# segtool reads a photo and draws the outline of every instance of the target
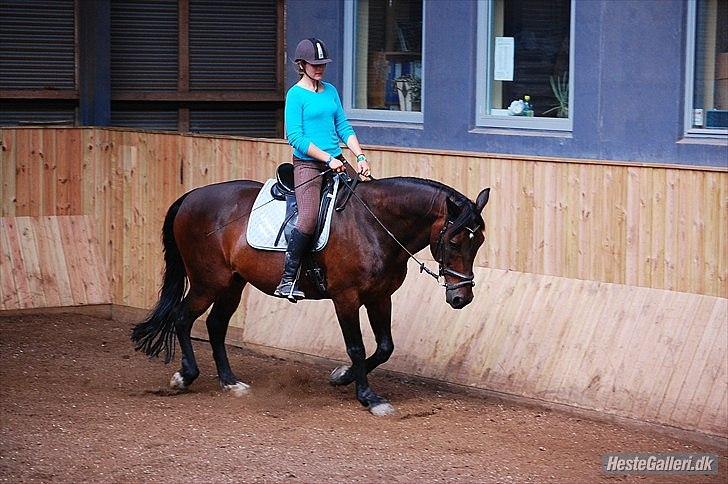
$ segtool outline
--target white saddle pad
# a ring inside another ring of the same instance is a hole
[[[276,179],[268,179],[263,186],[256,199],[248,223],[246,237],[249,245],[254,248],[264,250],[285,251],[287,246],[286,237],[282,234],[277,246],[275,242],[286,214],[286,202],[274,199],[270,192],[272,185],[276,183]],[[324,196],[333,198],[327,210],[324,227],[318,239],[315,244],[314,251],[320,251],[326,246],[330,233],[330,225],[339,185],[339,178],[334,176],[334,188],[332,193]]]

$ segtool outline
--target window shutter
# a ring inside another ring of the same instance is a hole
[[[74,0],[0,0],[0,89],[75,89],[75,19]]]
[[[277,90],[277,51],[278,47],[277,6],[276,0],[190,0],[189,28],[190,56],[190,90]]]
[[[190,109],[190,130],[193,132],[211,134],[224,134],[255,137],[277,137],[279,110],[274,107],[249,107],[251,108],[213,109]]]
[[[111,125],[142,129],[166,131],[176,131],[178,126],[178,114],[177,109],[168,107],[161,107],[154,109],[138,107],[139,106],[112,106],[111,119]]]
[[[177,90],[178,76],[178,0],[112,0],[111,7],[111,75],[112,91],[127,90]]]

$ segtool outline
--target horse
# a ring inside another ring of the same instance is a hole
[[[327,283],[326,293],[320,293],[312,281],[302,279],[299,284],[309,299],[331,299],[352,365],[334,368],[329,378],[332,385],[347,385],[354,382],[356,399],[373,414],[379,416],[394,413],[394,407],[370,387],[367,374],[389,359],[394,350],[391,329],[392,296],[405,279],[409,257],[428,246],[439,267],[439,276],[428,270],[445,288],[446,301],[453,309],[461,309],[472,301],[474,284],[473,265],[477,251],[484,241],[484,221],[481,214],[489,198],[489,188],[482,190],[474,202],[452,188],[435,181],[409,177],[393,177],[359,183],[344,211],[334,213],[328,244],[314,256],[326,273]],[[254,249],[246,241],[247,217],[263,184],[249,180],[235,180],[199,187],[184,194],[169,207],[162,228],[162,236],[165,266],[159,300],[147,319],[134,327],[131,338],[137,349],[155,358],[164,350],[166,364],[175,356],[175,334],[182,352],[181,366],[170,381],[170,388],[185,391],[199,375],[191,340],[192,323],[212,305],[206,324],[221,389],[239,395],[245,394],[251,388],[233,373],[226,354],[225,339],[229,321],[239,304],[244,286],[248,284],[271,296],[280,278],[284,253]],[[376,343],[376,350],[367,358],[360,327],[359,308],[365,306]]]

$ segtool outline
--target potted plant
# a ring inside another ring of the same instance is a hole
[[[556,116],[560,118],[567,118],[569,109],[569,92],[568,73],[564,72],[562,76],[550,76],[550,85],[554,96],[557,101],[557,103],[547,110],[541,114],[547,114],[556,110]]]

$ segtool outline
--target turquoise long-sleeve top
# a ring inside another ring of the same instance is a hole
[[[342,151],[339,144],[339,139],[345,142],[355,133],[345,115],[337,90],[332,84],[321,81],[323,88],[317,92],[310,91],[296,84],[288,90],[285,103],[285,123],[286,135],[289,143],[294,149],[293,153],[296,157],[309,160],[314,159],[307,154],[308,148],[312,144],[334,157],[340,155]]]

